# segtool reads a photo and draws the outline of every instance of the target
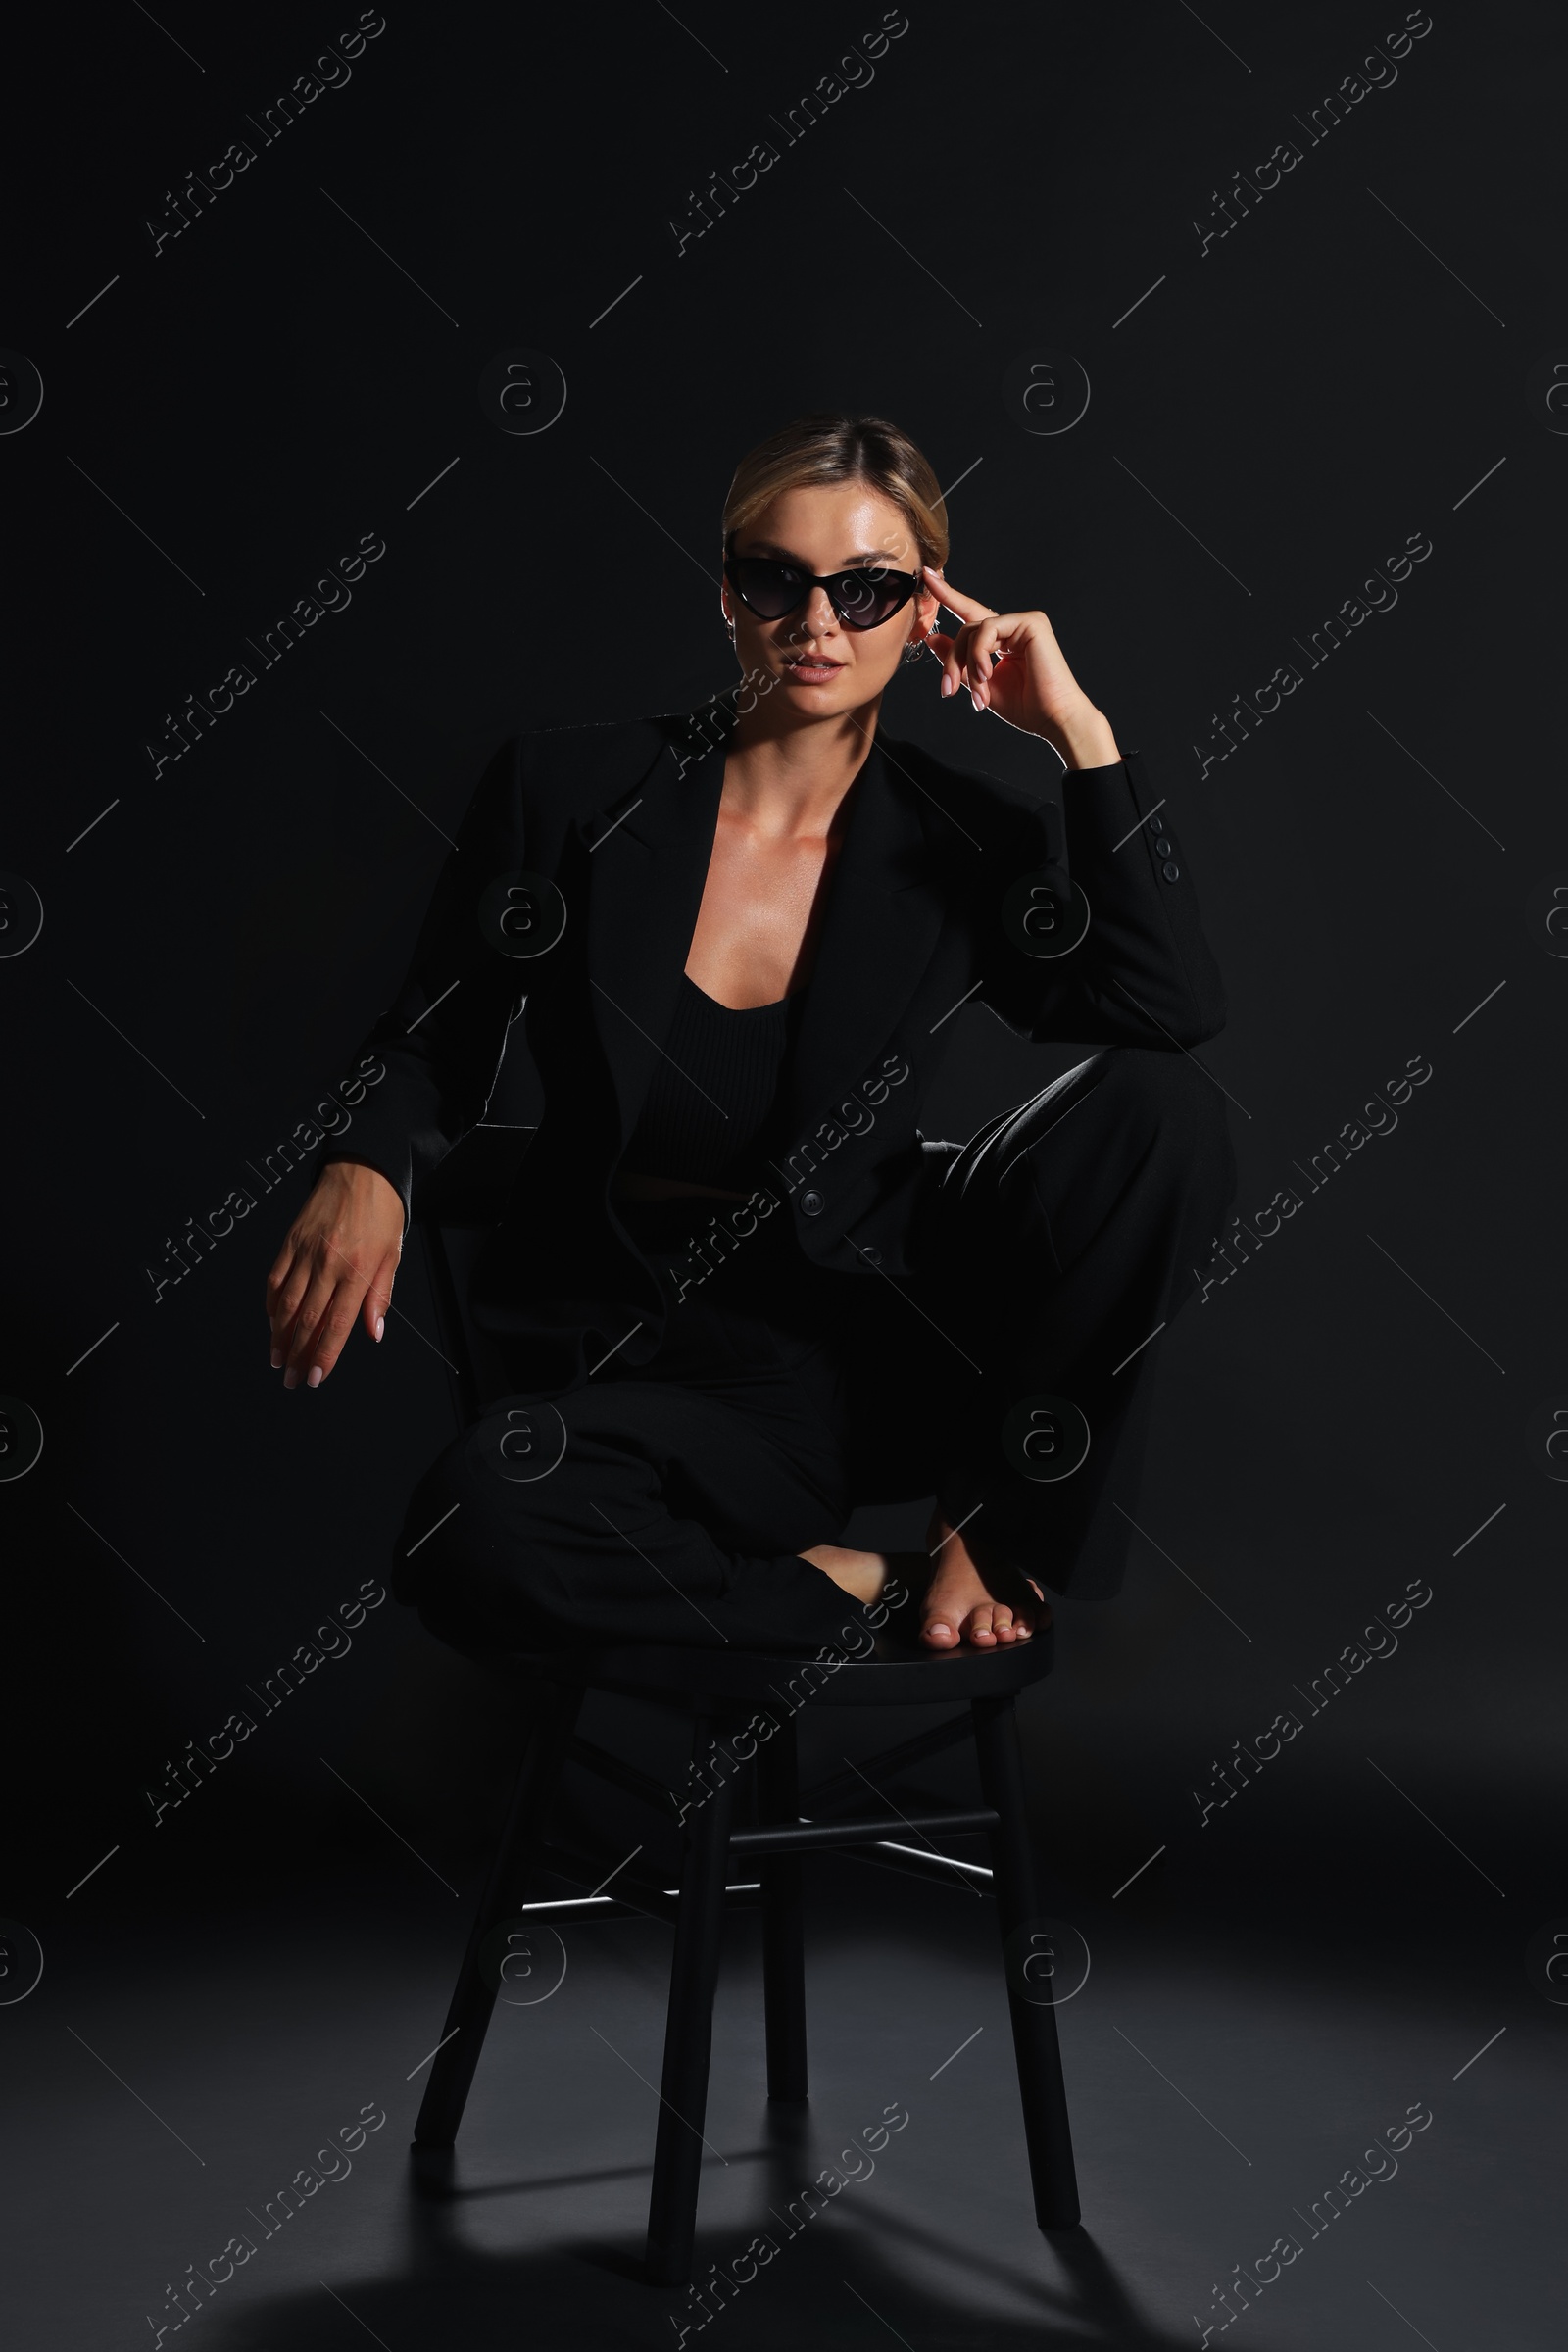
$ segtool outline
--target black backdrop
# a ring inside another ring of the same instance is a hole
[[[1168,789],[1233,1001],[1230,1028],[1200,1057],[1232,1102],[1244,1217],[1295,1187],[1299,1210],[1172,1329],[1126,1597],[1114,1613],[1065,1609],[1062,1670],[1030,1737],[1082,1795],[1105,1882],[1161,1839],[1178,1872],[1200,1830],[1191,1792],[1416,1577],[1434,1597],[1301,1749],[1298,1788],[1328,1852],[1397,1845],[1448,1899],[1493,1900],[1366,1766],[1364,1750],[1489,1870],[1510,1838],[1536,1889],[1495,1931],[1500,1968],[1554,1900],[1542,1840],[1567,1498],[1545,1445],[1563,1362],[1560,1048],[1567,972],[1546,918],[1563,846],[1556,542],[1568,447],[1549,388],[1568,345],[1557,258],[1560,15],[1547,9],[1376,9],[927,8],[747,15],[688,1],[589,10],[389,10],[356,56],[353,11],[59,18],[18,83],[25,117],[8,148],[3,481],[12,552],[6,831],[7,1307],[0,1388],[40,1417],[42,1458],[1,1493],[23,1858],[8,1910],[41,1918],[114,1846],[86,1901],[120,1902],[154,1873],[250,1867],[269,1831],[297,1853],[371,1828],[320,1757],[436,1854],[464,1851],[507,1740],[479,1681],[386,1601],[193,1806],[155,1825],[145,1792],[386,1562],[408,1485],[451,1428],[422,1273],[411,1256],[386,1347],[356,1343],[323,1392],[286,1396],[267,1365],[262,1278],[307,1177],[270,1194],[159,1295],[170,1252],[320,1100],[388,993],[481,760],[506,729],[676,708],[728,682],[714,582],[718,508],[736,454],[790,414],[817,405],[887,412],[921,440],[952,495],[953,579],[994,605],[1043,605],[1082,680]],[[959,1135],[1072,1057],[1019,1047],[975,1009],[961,1016],[928,1131]],[[935,670],[897,681],[892,722],[943,754],[1051,788],[1051,755],[936,694]],[[1299,1172],[1413,1056],[1433,1074],[1319,1191]],[[284,655],[266,635],[332,571],[346,584]],[[502,430],[479,379],[522,353],[528,401]],[[346,59],[286,126],[271,108],[331,45]],[[810,126],[790,112],[856,45],[863,62]],[[1413,538],[1431,549],[1394,589],[1363,585]],[[777,158],[741,189],[757,142]]]

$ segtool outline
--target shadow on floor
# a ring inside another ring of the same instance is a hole
[[[733,2346],[733,2352],[855,2351],[891,2338],[917,2352],[1188,2352],[1190,2338],[1148,2318],[1086,2230],[1028,2238],[1007,2261],[980,2253],[962,2230],[963,2189],[956,2190],[954,2229],[945,2235],[875,2207],[831,2209],[790,2233],[778,2216],[802,2179],[795,2132],[783,2121],[766,2159],[766,2187],[750,2223],[700,2233],[693,2269],[698,2291],[655,2289],[642,2282],[640,2236],[589,2238],[507,2255],[466,2243],[467,2220],[497,2196],[569,2181],[451,2185],[450,2159],[412,2156],[403,2207],[403,2268],[388,2260],[369,2276],[281,2295],[223,2317],[219,2300],[206,2306],[204,2336],[215,2352],[343,2352],[347,2317],[391,2352],[461,2344],[464,2352],[620,2352],[626,2347]],[[767,2233],[777,2252],[722,2298],[711,2271],[736,2265],[752,2230]]]

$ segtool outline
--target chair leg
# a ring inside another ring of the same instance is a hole
[[[696,1812],[687,1833],[672,1962],[645,2266],[647,2279],[658,2286],[687,2284],[691,2270],[710,2058],[712,2008],[718,1973],[734,1785],[727,1772],[711,1771],[712,1791]],[[700,1777],[709,1766],[716,1740],[713,1718],[699,1715],[694,1726],[694,1764]]]
[[[1037,2221],[1043,2231],[1075,2228],[1081,2216],[1054,2009],[1025,1998],[1020,1967],[1007,1965],[1008,1996]],[[980,1773],[987,1803],[999,1814],[998,1828],[991,1833],[999,1927],[1006,1955],[1009,1937],[1038,1916],[1038,1901],[1013,1698],[1009,1696],[971,1701]]]
[[[481,1948],[492,1928],[519,1910],[526,1898],[528,1880],[547,1827],[547,1817],[582,1698],[580,1684],[552,1682],[542,1687],[538,1710],[530,1729],[505,1827],[474,1921],[415,2129],[415,2146],[452,2147],[459,2128],[497,1995],[497,1988],[486,1982],[480,1966]]]
[[[762,1860],[763,1968],[769,2100],[799,2102],[808,2099],[808,2071],[802,1858],[795,1854],[769,1856]],[[787,1717],[758,1753],[760,1818],[763,1824],[794,1824],[800,1811],[796,1725]]]

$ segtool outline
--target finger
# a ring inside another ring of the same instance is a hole
[[[993,610],[955,589],[933,566],[924,566],[923,571],[930,590],[961,622],[973,622],[986,617]]]
[[[382,1339],[386,1315],[390,1310],[393,1284],[400,1258],[389,1251],[367,1289],[361,1311],[368,1337],[378,1343]]]
[[[942,635],[933,640],[933,649],[942,667],[943,677],[940,691],[943,698],[956,694],[963,683],[963,644],[965,632],[961,629],[953,636]]]
[[[979,630],[991,625],[989,616],[985,622],[966,624],[952,638],[955,689],[968,688],[975,700],[975,690],[983,681],[976,663],[974,651]],[[976,701],[977,708],[982,706]]]
[[[299,1361],[308,1363],[307,1386],[319,1386],[335,1365],[357,1318],[363,1317],[368,1334],[378,1342],[383,1335],[385,1318],[401,1254],[401,1243],[389,1247],[372,1266],[366,1251],[351,1255],[324,1236],[318,1237],[321,1256],[320,1280],[332,1286],[314,1331],[306,1332],[303,1314],[296,1338]]]
[[[337,1271],[318,1252],[301,1249],[273,1307],[273,1351],[285,1368],[292,1362],[298,1371],[303,1360],[302,1353],[338,1279]]]
[[[1007,659],[1024,624],[1025,615],[997,612],[975,626],[970,636],[966,681],[977,694],[978,707],[985,708],[991,699],[988,690],[995,667]]]
[[[965,678],[975,709],[984,709],[988,700],[988,686],[993,664],[993,652],[999,632],[998,616],[991,616],[966,632],[968,639],[965,662]]]
[[[315,1331],[308,1350],[309,1364],[305,1385],[312,1388],[319,1387],[330,1374],[359,1317],[365,1297],[364,1275],[352,1275],[337,1283]]]
[[[311,1259],[290,1241],[286,1242],[267,1281],[267,1310],[271,1330],[271,1357],[274,1370],[282,1366],[300,1308],[309,1288],[312,1270]]]
[[[270,1270],[266,1280],[264,1309],[269,1326],[270,1362],[273,1369],[281,1368],[282,1356],[279,1345],[280,1298],[292,1264],[292,1255],[285,1246]]]
[[[337,1288],[336,1275],[329,1269],[318,1264],[313,1269],[293,1319],[281,1343],[284,1359],[284,1387],[290,1389],[299,1385],[311,1366],[314,1337]]]

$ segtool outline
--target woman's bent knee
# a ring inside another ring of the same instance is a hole
[[[455,1440],[426,1470],[412,1494],[394,1549],[392,1589],[397,1598],[419,1606],[493,1599],[503,1590],[526,1605],[545,1601],[551,1581],[551,1554],[538,1539],[528,1481],[509,1482],[505,1474],[508,1459],[481,1425]]]

